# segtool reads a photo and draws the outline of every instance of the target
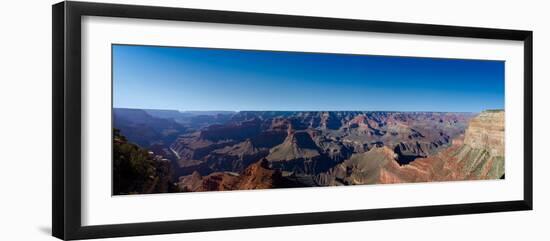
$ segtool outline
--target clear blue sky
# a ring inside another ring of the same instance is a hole
[[[190,110],[327,110],[359,110],[413,111],[478,112],[487,109],[504,109],[504,61],[468,60],[328,54],[195,48],[113,45],[113,107],[118,108],[128,108]]]

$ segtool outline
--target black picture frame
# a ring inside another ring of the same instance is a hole
[[[206,231],[298,225],[434,216],[526,210],[532,210],[533,199],[532,178],[532,146],[533,90],[532,73],[533,35],[532,31],[498,29],[360,20],[239,12],[128,5],[65,1],[52,6],[53,26],[52,62],[53,96],[53,140],[53,161],[52,230],[53,236],[63,239],[80,239]],[[451,205],[443,205],[326,212],[205,219],[193,220],[153,222],[122,224],[91,226],[82,226],[81,220],[81,82],[81,16],[94,16],[222,23],[268,26],[276,26],[336,30],[342,30],[421,35],[444,36],[524,41],[524,192],[523,199],[498,202],[470,203]]]

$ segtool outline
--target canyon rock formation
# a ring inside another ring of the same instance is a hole
[[[347,185],[490,179],[497,179],[504,176],[504,111],[495,110],[476,113],[410,112],[316,111],[252,111],[230,112],[186,112],[151,110],[114,109],[115,128],[121,128],[121,134],[141,147],[170,162],[172,180],[180,191],[204,191]]]

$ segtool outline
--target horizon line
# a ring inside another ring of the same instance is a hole
[[[157,110],[166,111],[189,112],[233,112],[237,113],[242,112],[421,112],[444,113],[480,113],[484,111],[505,111],[505,109],[496,108],[492,108],[486,109],[479,111],[445,111],[423,110],[218,110],[215,109],[211,110],[189,110],[169,109],[147,108],[125,107],[114,107],[113,105],[112,109],[125,109],[148,110]]]

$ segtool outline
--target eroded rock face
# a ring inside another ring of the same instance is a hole
[[[487,179],[496,179],[504,176],[504,111],[487,111],[476,115],[468,113],[406,112],[296,112],[236,112],[225,122],[193,130],[181,135],[169,146],[159,145],[151,150],[173,160],[175,180],[182,191],[203,191],[278,188],[301,186],[329,186],[441,181]]]
[[[247,167],[242,173],[220,172],[215,172],[203,177],[197,172],[187,176],[180,177],[178,186],[183,192],[212,191],[237,190],[260,189],[264,189],[275,188],[281,186],[282,178],[280,171],[269,169],[267,160],[262,160]]]
[[[432,156],[415,160],[411,165],[403,166],[406,172],[410,174],[409,177],[413,177],[414,181],[439,181],[462,180],[495,179],[501,178],[504,174],[504,111],[487,111],[481,113],[470,121],[464,137],[460,137],[455,139],[452,146]]]
[[[352,185],[380,183],[382,171],[387,166],[398,166],[395,161],[396,154],[392,150],[384,146],[382,147],[376,147],[364,153],[352,154],[351,158],[336,166],[329,171],[318,175],[317,180],[320,186]]]
[[[398,156],[397,161],[404,166],[418,157],[427,157],[449,146],[452,139],[463,133],[472,115],[467,113],[409,112],[377,112],[343,111],[338,112],[306,111],[289,112],[271,111],[243,111],[236,113],[227,123],[214,125],[180,136],[170,147],[180,168],[176,168],[178,176],[189,175],[195,170],[204,175],[221,171],[241,172],[251,163],[266,158],[275,169],[302,175],[316,175],[324,172],[354,155],[367,152],[373,148],[385,146],[393,150]]]
[[[298,159],[302,158],[305,159],[310,159],[320,155],[318,148],[308,133],[303,131],[297,132],[291,132],[287,137],[282,144],[276,146],[271,149],[269,155],[265,158],[270,161],[286,161]]]
[[[464,143],[475,149],[484,149],[489,151],[492,156],[504,156],[504,111],[491,111],[489,112],[483,112],[478,116],[470,121],[470,123],[466,131]]]
[[[451,146],[429,157],[416,159],[408,165],[399,165],[395,160],[397,154],[387,147],[375,148],[365,153],[355,154],[349,159],[336,166],[329,171],[318,175],[317,181],[321,186],[330,185],[383,184],[398,183],[464,180],[497,179],[504,175],[504,111],[491,111],[481,113],[471,120],[465,135],[455,138]]]

